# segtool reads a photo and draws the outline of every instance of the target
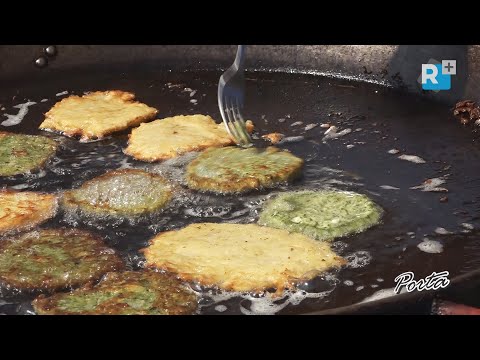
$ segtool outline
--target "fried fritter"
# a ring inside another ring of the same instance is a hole
[[[119,273],[109,273],[95,286],[89,285],[69,293],[58,293],[48,297],[41,295],[32,302],[34,308],[37,314],[44,315],[180,315],[193,314],[197,307],[197,297],[192,291],[187,289],[180,281],[172,276],[152,271],[127,271]]]
[[[20,192],[8,190],[0,191],[0,235],[13,231],[21,231],[30,229],[55,216],[57,209],[57,196],[50,194],[45,194],[33,192]]]
[[[237,147],[225,147],[227,148],[207,149],[188,165],[186,175],[187,184],[191,189],[223,193],[239,193],[254,189],[271,188],[283,182],[292,181],[301,175],[303,160],[286,151],[273,147],[269,147],[265,149],[252,148],[244,149]]]
[[[284,289],[294,287],[294,282],[310,279],[331,268],[340,266],[346,262],[331,250],[327,243],[316,241],[301,234],[291,234],[286,231],[250,224],[232,224],[201,223],[189,225],[181,230],[162,232],[151,240],[150,246],[142,250],[148,266],[177,273],[184,280],[198,282],[205,286],[216,286],[228,290],[247,292],[261,292],[274,287],[279,295]]]
[[[26,233],[0,241],[0,283],[7,287],[21,290],[34,291],[40,290],[49,291],[78,286],[97,280],[106,273],[123,269],[124,265],[113,249],[107,247],[100,238],[88,232],[76,229],[44,229]]]
[[[381,208],[366,196],[358,193],[339,191],[299,191],[280,194],[266,203],[259,217],[258,224],[304,234],[318,240],[331,240],[335,238],[361,232],[379,223],[383,212]]]
[[[86,182],[79,188],[65,192],[62,201],[63,206],[68,209],[79,209],[85,213],[100,214],[118,216],[133,216],[147,214],[161,209],[168,205],[173,195],[172,187],[163,176],[136,169],[125,169],[121,170],[114,170]]]
[[[227,132],[223,123],[217,124],[210,116],[200,115],[190,115],[188,116],[176,116],[154,121],[150,123],[141,125],[137,128],[132,130],[125,153],[139,160],[151,162],[169,159],[175,157],[180,156],[188,152],[196,151],[200,151],[209,147],[221,147],[235,144]],[[247,129],[249,132],[253,131],[253,123],[247,120]]]
[[[81,136],[81,140],[100,139],[109,134],[135,126],[145,121],[153,119],[158,112],[156,109],[134,100],[135,94],[117,90],[112,91],[99,91],[80,96],[73,95],[63,99],[55,104],[45,115],[45,119],[39,129],[58,131],[67,136]]]
[[[34,170],[43,166],[46,161],[56,152],[57,147],[57,143],[53,140],[43,136],[39,136],[19,134],[4,132],[0,132],[0,176],[9,176],[21,174]]]

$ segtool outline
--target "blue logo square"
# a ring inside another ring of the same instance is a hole
[[[438,82],[439,83],[435,84],[429,79],[427,79],[425,84],[422,84],[422,89],[427,90],[450,90],[451,86],[451,75],[446,74],[442,74],[442,64],[435,64],[436,69],[437,67],[438,72],[437,76],[435,78]],[[427,69],[427,74],[432,74],[432,71],[429,69]]]

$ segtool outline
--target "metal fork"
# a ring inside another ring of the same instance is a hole
[[[244,72],[245,45],[238,45],[236,57],[234,62],[223,74],[220,78],[218,86],[218,103],[221,115],[227,131],[236,143],[243,147],[247,147],[252,146],[252,140],[246,128],[245,121],[242,115],[241,110],[244,104],[245,81]]]

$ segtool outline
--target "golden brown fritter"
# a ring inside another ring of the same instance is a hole
[[[147,124],[143,124],[137,128],[132,130],[125,153],[139,160],[151,162],[164,160],[180,156],[188,152],[199,151],[211,147],[221,147],[235,144],[227,132],[223,123],[217,124],[210,116],[200,115],[189,115],[187,116],[176,116],[154,121]],[[247,129],[249,132],[253,131],[253,123],[247,120]]]
[[[8,190],[4,190],[0,192],[0,235],[14,231],[21,231],[30,229],[55,216],[57,209],[57,196],[50,194],[45,194],[27,191],[23,192]]]
[[[56,152],[57,144],[55,141],[44,136],[27,135],[4,132],[0,132],[0,176],[9,176],[21,174],[37,169],[43,166],[48,159]]]
[[[45,119],[39,129],[58,131],[67,136],[81,136],[81,140],[100,139],[108,135],[117,131],[123,130],[154,118],[158,112],[156,109],[134,100],[135,94],[118,90],[112,91],[99,91],[80,96],[73,95],[63,99],[55,104],[45,115]]]
[[[181,281],[172,276],[152,271],[128,271],[119,273],[109,273],[95,286],[89,285],[69,293],[58,293],[48,297],[41,295],[34,300],[32,304],[37,314],[44,315],[180,315],[193,314],[197,308],[197,296],[183,285]]]
[[[79,209],[85,213],[110,215],[117,216],[136,216],[154,212],[167,206],[171,199],[173,194],[173,188],[162,176],[137,169],[125,169],[121,170],[114,170],[86,182],[79,188],[65,192],[63,197],[62,204],[67,209]]]
[[[176,273],[184,280],[197,282],[205,286],[217,286],[226,290],[245,292],[262,292],[270,288],[275,288],[278,295],[285,289],[294,287],[294,283],[310,279],[331,268],[338,267],[346,262],[335,254],[327,243],[319,242],[301,234],[291,234],[284,230],[269,228],[251,224],[234,224],[200,223],[190,225],[180,230],[160,233],[151,240],[150,246],[142,250],[148,266]]]
[[[352,192],[338,191],[293,191],[279,194],[265,204],[259,218],[259,224],[281,229],[285,229],[291,232],[299,232],[318,240],[325,240],[330,241],[339,237],[361,232],[379,223],[383,213],[382,209],[365,195]]]
[[[123,262],[113,249],[107,247],[100,238],[89,232],[77,229],[44,229],[25,233],[0,241],[0,283],[7,287],[21,290],[34,291],[50,291],[79,286],[98,279],[107,272],[122,270],[124,266]]]
[[[208,149],[201,154],[187,166],[186,179],[188,186],[193,189],[221,193],[238,193],[255,189],[270,188],[284,182],[292,181],[301,175],[303,160],[286,151],[273,147],[269,147],[265,149],[252,148],[244,149],[237,147],[225,147],[227,148]]]

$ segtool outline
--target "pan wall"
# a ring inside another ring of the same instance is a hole
[[[264,70],[309,72],[352,77],[358,80],[375,81],[446,102],[451,103],[467,97],[477,100],[479,92],[480,68],[480,46],[454,45],[267,45],[252,45],[247,48],[248,68],[252,70]],[[43,55],[44,45],[0,46],[0,80],[20,76],[33,76],[51,74],[81,66],[123,64],[140,64],[161,65],[171,68],[208,69],[224,69],[232,63],[235,53],[236,45],[57,45],[58,53],[45,68],[35,67],[34,60]],[[452,89],[448,91],[434,92],[422,92],[417,80],[420,75],[421,63],[426,63],[430,58],[440,61],[445,59],[457,61],[457,74],[452,82]]]

